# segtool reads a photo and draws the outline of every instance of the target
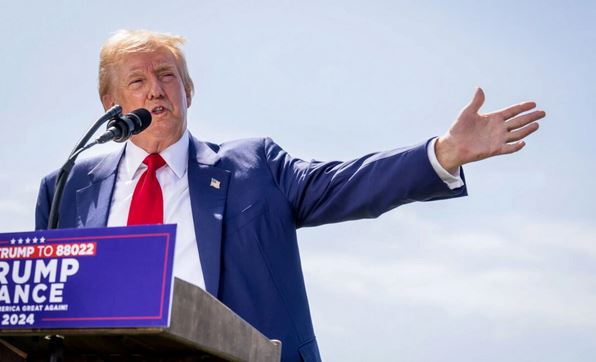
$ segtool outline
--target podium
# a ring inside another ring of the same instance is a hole
[[[57,361],[113,361],[279,361],[281,357],[281,341],[270,340],[210,294],[198,287],[173,276],[176,225],[145,225],[141,226],[106,228],[43,230],[28,232],[0,233],[0,362],[25,361],[48,361],[48,356]]]
[[[268,339],[227,307],[212,296],[198,287],[176,278],[174,284],[170,328],[135,328],[14,330],[0,330],[0,338],[4,343],[6,348],[11,348],[15,356],[20,356],[21,361],[47,361],[50,342],[46,336],[55,335],[63,337],[64,353],[64,361],[264,361],[279,361],[281,356],[281,342]]]

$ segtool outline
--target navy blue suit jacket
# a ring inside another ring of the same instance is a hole
[[[320,357],[311,320],[297,243],[296,228],[363,218],[373,218],[401,204],[417,201],[425,201],[466,195],[465,187],[451,191],[437,176],[427,157],[426,144],[372,154],[347,162],[332,162],[304,161],[292,157],[268,138],[241,140],[218,145],[201,142],[191,137],[189,148],[188,178],[192,212],[202,268],[207,290],[267,336],[282,341],[282,360],[287,361],[319,361]],[[66,186],[60,212],[59,228],[106,227],[119,162],[124,154],[121,150],[116,153],[81,161],[73,169]],[[36,229],[46,229],[56,174],[43,178],[38,198],[36,213]],[[221,181],[219,189],[210,186],[212,178]]]

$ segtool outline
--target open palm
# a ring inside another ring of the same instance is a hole
[[[539,110],[524,114],[537,106],[534,102],[526,102],[511,106],[495,112],[484,114],[478,113],[485,100],[484,92],[478,88],[470,104],[464,108],[447,133],[438,139],[436,146],[437,159],[447,171],[454,173],[461,165],[498,155],[515,153],[525,146],[524,138],[539,128],[537,121],[545,116],[545,112]]]

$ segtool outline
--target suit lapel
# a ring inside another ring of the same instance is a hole
[[[222,228],[222,222],[225,208],[230,172],[214,166],[219,160],[219,156],[205,144],[191,137],[189,148],[188,178],[192,212],[200,259],[207,291],[217,297],[221,270]],[[76,192],[77,222],[79,228],[100,227],[106,227],[119,163],[124,152],[123,147],[120,151],[108,155],[94,168],[89,172],[90,184]]]
[[[222,233],[222,222],[225,209],[230,171],[213,166],[219,161],[219,156],[205,144],[192,138],[189,147],[189,163],[188,167],[189,189],[192,212],[200,259],[207,291],[217,298],[218,293],[221,265]]]
[[[105,227],[107,222],[118,166],[124,151],[124,147],[118,151],[108,155],[95,167],[89,172],[90,184],[76,191],[77,221],[77,228]]]

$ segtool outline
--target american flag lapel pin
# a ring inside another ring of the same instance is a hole
[[[220,189],[220,186],[221,182],[219,180],[212,178],[211,177],[210,186],[216,189]]]

